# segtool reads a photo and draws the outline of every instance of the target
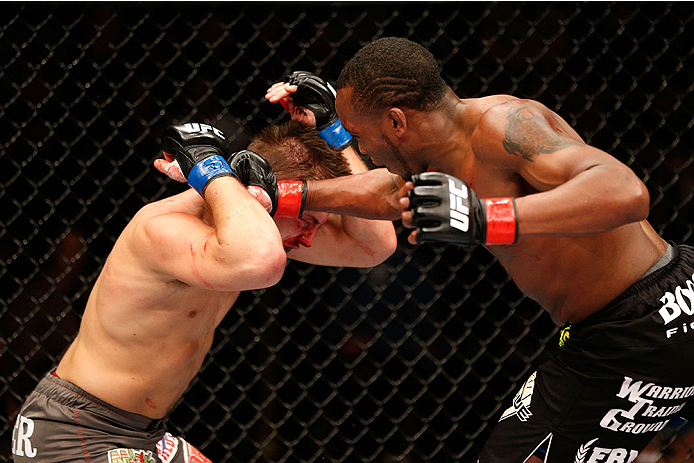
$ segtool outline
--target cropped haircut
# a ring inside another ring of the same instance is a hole
[[[447,91],[448,87],[441,77],[437,62],[429,51],[420,45],[404,38],[386,37],[372,42],[363,47],[346,65],[340,74],[336,85],[338,89],[352,87],[353,91],[351,103],[356,111],[371,113],[378,112],[391,107],[404,107],[421,111],[429,111],[435,108],[443,99]]]
[[[260,133],[254,137],[248,149],[257,153],[269,162],[278,180],[318,180],[350,175],[351,171],[348,163],[340,151],[330,148],[314,129],[297,121],[292,120],[282,124],[265,127]]]

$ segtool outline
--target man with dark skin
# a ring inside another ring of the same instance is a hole
[[[498,259],[524,294],[538,302],[563,329],[564,344],[555,356],[530,376],[500,420],[480,456],[481,463],[540,461],[531,455],[543,446],[545,462],[631,462],[673,415],[682,413],[687,401],[694,393],[694,370],[673,360],[694,351],[694,251],[687,246],[666,243],[646,220],[649,210],[649,192],[632,170],[607,153],[586,143],[562,118],[539,102],[501,95],[461,100],[442,80],[434,57],[421,46],[402,38],[383,38],[366,45],[347,63],[337,82],[336,109],[345,129],[357,140],[360,151],[385,168],[346,178],[309,183],[308,203],[312,210],[332,210],[366,217],[401,218],[405,226],[416,229],[408,237],[411,244],[427,241],[449,242],[466,246],[482,244]],[[288,100],[294,88],[277,83],[268,93],[269,101]],[[385,197],[383,202],[364,201],[366,194]]]

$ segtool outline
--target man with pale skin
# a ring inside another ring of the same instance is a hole
[[[209,460],[188,443],[165,432],[162,422],[196,375],[213,342],[215,329],[243,291],[270,287],[280,281],[288,258],[313,264],[337,266],[372,267],[384,261],[395,249],[396,239],[392,223],[303,210],[297,202],[281,213],[283,197],[301,201],[295,190],[283,190],[279,180],[279,199],[274,199],[272,182],[244,184],[241,179],[251,178],[253,168],[261,179],[275,178],[267,162],[245,150],[245,165],[233,156],[229,164],[225,161],[223,133],[205,124],[188,124],[169,129],[168,141],[179,153],[164,152],[164,158],[155,160],[155,168],[177,180],[187,181],[196,188],[144,206],[130,221],[117,240],[91,292],[77,336],[54,371],[47,375],[21,410],[13,435],[14,462],[87,461],[97,463],[129,461],[158,462],[204,462]],[[285,164],[298,165],[309,144],[325,143],[298,123],[270,132],[276,138],[287,138],[287,146],[300,147]],[[321,153],[308,153],[320,165],[322,153],[332,157],[336,172],[349,173],[367,170],[352,149],[328,152],[327,144]],[[305,175],[321,177],[323,172],[310,167]],[[207,171],[201,174],[196,169],[207,162]],[[292,188],[300,188],[301,182],[288,182]],[[192,158],[189,168],[180,165]],[[267,212],[276,210],[274,218]]]
[[[308,200],[313,210],[332,210],[364,217],[402,218],[404,226],[415,229],[407,239],[413,244],[430,241],[452,243],[464,246],[483,245],[497,258],[524,294],[538,302],[562,330],[562,346],[554,357],[530,376],[503,415],[480,455],[480,462],[545,462],[594,461],[631,462],[674,414],[686,414],[685,404],[694,392],[694,370],[674,360],[694,355],[694,270],[694,252],[690,247],[664,241],[647,221],[650,194],[632,170],[609,154],[584,142],[564,120],[539,102],[501,95],[467,99],[458,97],[441,79],[435,59],[426,49],[408,40],[388,37],[365,45],[344,68],[337,82],[336,110],[345,129],[357,140],[360,152],[386,168],[355,176],[312,183]],[[271,88],[266,98],[273,101],[291,98],[293,87],[280,82]],[[381,194],[383,201],[364,201],[364,192]]]

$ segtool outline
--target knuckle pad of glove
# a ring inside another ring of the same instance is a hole
[[[415,186],[410,192],[411,195],[415,197],[428,198],[439,198],[443,194],[447,194],[448,192],[442,189],[441,185],[423,185]]]
[[[440,225],[432,222],[432,223],[423,224],[419,229],[418,234],[422,237],[430,237],[434,235],[432,234],[438,233],[441,229]]]
[[[408,196],[410,200],[410,210],[420,206],[437,206],[443,203],[447,196],[448,192],[443,190],[439,185],[435,185],[431,186],[427,185],[428,186],[417,186],[408,192]]]
[[[415,186],[419,186],[432,185],[430,186],[438,185],[442,185],[446,180],[446,174],[442,174],[437,172],[426,172],[412,176],[412,180]]]
[[[170,144],[185,149],[191,146],[208,146],[218,151],[222,155],[226,150],[226,143],[225,139],[211,131],[203,129],[195,131],[188,126],[192,124],[188,124],[180,126],[170,126],[162,133],[162,144]],[[205,126],[220,133],[220,131],[209,126]]]
[[[250,172],[249,165],[250,163],[248,157],[242,152],[237,152],[232,154],[228,161],[230,167],[237,175],[242,184],[247,186],[249,178]]]
[[[439,235],[439,228],[428,228],[426,229],[419,229],[417,234],[418,242],[446,242]]]
[[[277,195],[277,180],[269,162],[264,158],[255,152],[248,150],[242,150],[232,155],[229,162],[230,166],[237,174],[242,183],[246,186],[254,185],[262,188],[274,199]]]
[[[189,129],[197,124],[185,124],[187,125],[171,126],[167,127],[162,134],[161,141],[161,146],[162,150],[172,155],[179,164],[184,175],[187,176],[195,164],[201,160],[213,155],[220,155],[225,156],[227,148],[225,139],[210,131],[191,130]]]
[[[247,150],[241,150],[231,155],[229,162],[230,167],[235,170],[244,184],[248,187],[249,181],[258,180],[258,170],[256,166],[259,164],[257,157],[261,157],[254,152]]]
[[[442,218],[436,211],[430,208],[424,207],[418,207],[412,210],[412,221],[416,226],[421,227],[432,227],[440,225]]]
[[[301,71],[295,71],[291,73],[290,74],[286,80],[288,82],[292,85],[298,85],[306,73],[307,72]]]
[[[169,153],[175,157],[180,156],[184,149],[181,143],[181,138],[178,132],[173,129],[173,127],[169,127],[162,133],[161,146],[162,150]]]

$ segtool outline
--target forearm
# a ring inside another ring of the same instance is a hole
[[[246,189],[235,177],[220,177],[210,182],[205,189],[204,198],[210,209],[218,243],[222,246],[236,246],[252,237],[256,247],[281,243],[275,223],[263,207]]]
[[[353,147],[349,144],[342,152],[344,157],[347,161],[352,173],[355,174],[363,173],[369,170],[367,166],[359,155]]]
[[[396,220],[400,218],[400,210],[397,204],[399,191],[402,181],[398,176],[391,174],[385,169],[377,169],[353,175],[324,180],[308,181],[305,209],[310,210],[335,213],[368,219],[387,220]]]
[[[366,268],[380,264],[394,252],[397,246],[397,238],[393,226],[390,222],[361,219],[333,214],[328,221],[319,227],[316,233],[311,247],[302,247],[290,252],[289,257],[295,260],[322,266],[355,267]]]

